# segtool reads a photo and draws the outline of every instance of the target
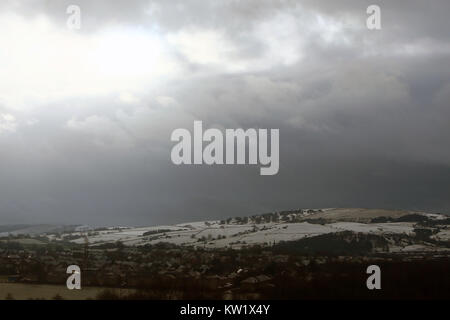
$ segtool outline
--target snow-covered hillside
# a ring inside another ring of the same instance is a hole
[[[128,246],[136,246],[161,243],[162,242],[185,246],[197,246],[209,248],[229,247],[234,248],[257,244],[264,245],[269,245],[283,241],[291,241],[314,236],[345,231],[361,233],[384,235],[400,234],[409,235],[414,235],[415,221],[409,221],[408,217],[424,217],[428,220],[437,221],[445,221],[446,215],[399,211],[364,209],[310,209],[260,215],[251,217],[235,218],[219,221],[209,221],[185,223],[175,225],[132,228],[116,228],[86,232],[75,232],[70,234],[71,241],[84,244],[86,235],[90,246],[112,243],[119,241]],[[449,234],[448,230],[442,230],[436,236],[447,239]],[[404,221],[398,221],[405,217]]]

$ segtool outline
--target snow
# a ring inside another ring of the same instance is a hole
[[[443,220],[447,218],[448,218],[448,216],[441,214],[427,213],[422,214],[424,215],[431,219],[438,220]]]
[[[450,229],[448,230],[443,230],[436,234],[431,237],[437,240],[448,241],[450,241]]]
[[[384,233],[413,233],[413,223],[384,223],[370,224],[351,222],[340,222],[322,225],[304,222],[290,223],[240,224],[221,224],[217,221],[203,221],[199,222],[186,223],[169,226],[157,226],[125,229],[119,230],[112,229],[99,231],[97,235],[89,236],[89,244],[96,245],[120,241],[125,245],[132,246],[158,243],[163,242],[179,245],[188,245],[215,248],[226,247],[238,248],[248,245],[261,244],[261,245],[277,243],[281,241],[291,241],[319,235],[344,231],[348,231],[379,234]],[[165,231],[144,236],[144,232],[163,230]],[[84,238],[72,240],[77,243],[84,243]],[[449,236],[442,232],[442,236]]]
[[[344,231],[344,230],[349,231],[365,233],[373,233],[377,234],[386,233],[403,233],[412,234],[414,227],[414,223],[408,223],[404,222],[396,223],[380,223],[368,224],[352,222],[339,222],[329,225],[337,229]]]

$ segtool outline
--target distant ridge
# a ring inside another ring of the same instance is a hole
[[[35,224],[37,225],[29,224],[17,224],[15,225],[0,225],[0,237],[11,235],[36,235],[45,233],[62,232],[71,232],[75,231],[78,225],[63,225],[41,224]]]

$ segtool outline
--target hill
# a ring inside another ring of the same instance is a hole
[[[236,217],[223,220],[193,222],[173,225],[130,228],[103,228],[82,232],[69,232],[49,235],[51,240],[60,241],[64,240],[76,243],[83,244],[87,235],[90,246],[107,246],[119,242],[126,246],[137,246],[154,245],[160,243],[167,243],[180,246],[187,246],[207,248],[229,248],[238,249],[255,245],[264,246],[271,246],[285,242],[290,242],[327,235],[334,235],[346,232],[376,236],[384,239],[387,244],[383,250],[396,251],[435,250],[439,248],[445,249],[450,239],[449,218],[445,215],[411,211],[346,208],[330,209],[302,209],[269,213],[247,217]]]

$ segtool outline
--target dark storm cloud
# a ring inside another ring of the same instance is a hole
[[[77,1],[82,10],[83,26],[81,34],[90,36],[111,26],[124,25],[137,26],[175,37],[203,31],[217,32],[232,49],[225,52],[215,64],[203,63],[177,47],[171,52],[184,70],[181,75],[153,87],[130,103],[119,102],[117,95],[74,97],[40,103],[39,111],[14,113],[13,106],[0,105],[0,114],[15,114],[15,118],[0,119],[0,146],[4,151],[0,160],[0,199],[2,223],[24,222],[87,223],[102,225],[168,223],[251,214],[300,207],[379,207],[450,212],[450,125],[450,70],[445,67],[450,61],[449,21],[446,16],[450,8],[449,1],[433,1],[433,5],[420,1],[379,1],[382,11],[382,31],[370,31],[365,28],[366,8],[372,1]],[[174,166],[170,161],[170,133],[177,128],[184,127],[191,130],[195,119],[203,120],[205,127],[234,128],[280,128],[280,170],[277,176],[260,176],[256,166]],[[56,25],[65,25],[65,7],[73,1],[5,1],[0,5],[3,12],[13,12],[25,17],[46,16]],[[25,122],[35,118],[39,121],[31,126]],[[245,67],[233,69],[238,63]]]

